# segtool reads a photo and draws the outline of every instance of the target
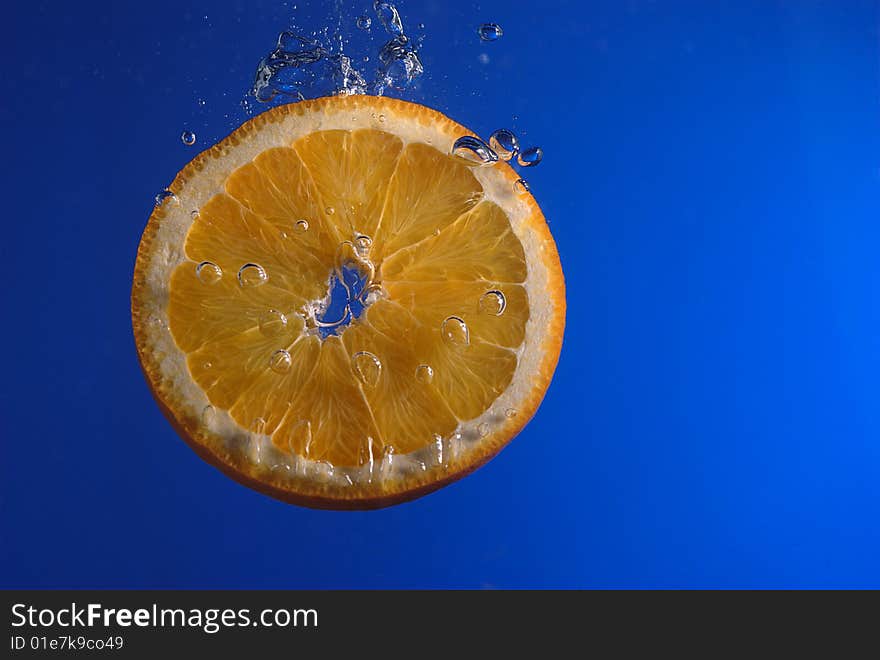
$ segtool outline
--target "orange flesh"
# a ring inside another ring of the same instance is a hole
[[[201,208],[185,240],[186,261],[173,272],[168,309],[170,329],[194,379],[215,407],[227,409],[239,425],[270,436],[279,449],[342,466],[361,465],[390,451],[407,454],[453,432],[460,421],[478,418],[511,383],[529,315],[525,255],[502,209],[482,197],[482,188],[466,164],[423,143],[404,145],[399,138],[374,129],[321,131],[305,136],[289,147],[269,149],[228,177],[224,190]],[[305,320],[308,306],[325,298],[341,250],[356,253],[353,243],[363,234],[373,239],[367,255],[383,294],[336,336],[321,339]],[[445,340],[444,319],[460,318],[467,327],[467,343]],[[237,274],[245,264],[259,264],[266,277],[263,283],[242,287]],[[215,282],[199,278],[196,267],[204,261],[217,265],[223,275]],[[289,368],[271,368],[271,361],[279,350],[289,351]],[[484,303],[494,290],[504,295],[503,308]],[[381,366],[376,370],[364,355],[375,356]],[[296,229],[300,220],[308,222],[308,230]]]

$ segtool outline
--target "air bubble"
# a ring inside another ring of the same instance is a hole
[[[159,193],[155,197],[155,206],[161,206],[167,203],[175,204],[179,204],[179,199],[171,190],[165,189]]]
[[[325,213],[328,215],[334,215],[335,213],[335,208],[331,206],[329,206],[325,208]]]
[[[479,311],[488,315],[498,316],[502,315],[506,307],[506,299],[502,292],[497,290],[492,290],[483,294],[479,301]]]
[[[450,316],[443,321],[441,325],[441,333],[444,340],[449,344],[458,347],[463,347],[469,345],[469,331],[467,326],[461,318],[454,316]]]
[[[261,103],[269,102],[279,94],[288,96],[298,100],[304,99],[301,89],[306,88],[323,75],[323,68],[327,66],[328,52],[315,40],[306,38],[286,30],[279,35],[275,49],[261,60],[258,66],[250,93]],[[343,62],[340,56],[338,63],[342,66]]]
[[[491,147],[482,140],[473,136],[464,136],[457,139],[453,145],[452,154],[473,164],[480,165],[492,165],[498,161],[498,156]]]
[[[241,267],[238,273],[238,278],[239,282],[242,287],[250,287],[262,285],[268,280],[268,276],[264,268],[258,264],[248,263]]]
[[[271,337],[276,336],[285,329],[287,323],[287,319],[285,315],[279,311],[274,309],[270,309],[260,315],[258,322],[260,333],[267,337]]]
[[[292,365],[292,360],[288,351],[284,349],[281,349],[272,354],[269,360],[269,366],[271,370],[277,373],[282,374],[289,372]]]
[[[355,371],[360,380],[369,387],[375,387],[378,383],[382,366],[380,360],[372,353],[366,351],[362,351],[355,354],[352,359]]]
[[[388,33],[395,36],[403,34],[403,28],[401,19],[395,6],[389,3],[375,0],[373,6],[375,12]]]
[[[356,20],[356,25],[359,29],[364,30],[368,30],[371,26],[372,21],[371,21],[370,17],[366,16],[359,16]]]
[[[393,467],[394,455],[394,447],[390,445],[383,446],[380,470],[380,477],[384,479],[389,477]]]
[[[356,237],[355,242],[358,254],[363,257],[367,256],[369,252],[373,242],[369,236],[364,235],[360,235]]]
[[[181,140],[185,146],[193,146],[196,141],[196,135],[193,131],[186,130],[181,133]]]
[[[191,211],[191,217],[193,221],[198,220],[200,216],[200,211],[197,209]]]
[[[201,421],[203,425],[211,425],[215,418],[216,413],[215,408],[211,405],[206,405],[203,409],[201,415]]]
[[[477,431],[480,438],[485,438],[489,433],[489,425],[484,422],[477,426]]]
[[[489,145],[497,154],[501,160],[508,161],[515,157],[519,150],[519,143],[515,134],[511,131],[507,129],[498,129],[492,133],[489,139]]]
[[[477,33],[482,41],[487,42],[493,42],[498,40],[503,34],[503,30],[498,24],[492,23],[483,23],[477,29]]]
[[[432,382],[434,375],[434,370],[430,365],[422,364],[415,369],[415,377],[417,381],[423,384],[429,384]]]
[[[516,410],[512,408],[507,408],[504,413],[506,418],[510,419],[514,418],[517,414]]]
[[[222,269],[217,265],[209,261],[203,261],[196,268],[196,273],[199,280],[205,284],[214,284],[222,278]]]
[[[301,219],[294,224],[294,228],[295,232],[299,234],[303,234],[308,231],[309,227],[309,223],[306,219]]]
[[[441,435],[435,433],[434,438],[433,448],[436,464],[441,466],[445,466],[447,460],[444,450],[445,441]]]
[[[375,84],[376,92],[382,94],[385,87],[389,86],[395,89],[404,90],[419,76],[424,72],[424,67],[418,54],[417,46],[405,35],[401,34],[396,36],[383,45],[378,55],[380,64]]]
[[[514,184],[514,188],[515,192],[521,195],[530,192],[530,187],[528,183],[525,179],[519,178]]]
[[[530,148],[522,151],[517,158],[517,161],[520,166],[527,167],[537,166],[543,159],[543,150],[539,147],[530,147]]]
[[[378,300],[384,297],[385,293],[380,284],[372,284],[365,288],[361,296],[363,303],[368,306],[373,304]]]
[[[378,117],[378,119],[380,123],[384,123],[386,120],[386,118],[384,114],[380,114]]]

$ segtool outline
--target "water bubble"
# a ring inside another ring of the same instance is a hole
[[[425,364],[420,364],[415,371],[415,377],[418,382],[424,384],[429,384],[433,381],[434,373],[433,368],[429,365]]]
[[[373,7],[380,21],[383,25],[388,33],[392,35],[402,35],[404,31],[399,13],[395,6],[389,3],[378,0],[374,0]]]
[[[376,92],[380,94],[384,92],[385,86],[400,90],[404,90],[419,76],[425,71],[415,46],[406,35],[400,34],[384,44],[378,55],[380,64],[377,74],[376,87]]]
[[[181,135],[181,140],[185,146],[193,146],[196,141],[196,134],[193,132],[188,130],[184,130]]]
[[[238,273],[238,278],[239,284],[243,287],[250,287],[262,285],[268,280],[268,276],[264,268],[257,264],[249,263],[242,266]]]
[[[519,148],[519,143],[515,134],[511,131],[507,129],[498,129],[491,134],[489,141],[489,146],[496,152],[501,160],[508,161],[517,155]]]
[[[521,194],[525,194],[530,192],[530,187],[525,179],[519,178],[514,184],[514,189],[516,193]]]
[[[359,29],[364,30],[368,30],[371,26],[372,20],[367,16],[359,16],[356,20],[356,25]]]
[[[449,344],[458,347],[468,346],[469,342],[469,331],[467,326],[461,318],[454,316],[450,316],[443,321],[441,325],[441,334],[444,340]]]
[[[384,123],[386,120],[386,118],[384,114],[380,114],[378,117],[378,119],[380,123]]]
[[[198,220],[200,216],[200,211],[196,209],[196,210],[191,211],[191,217],[193,221]]]
[[[384,297],[385,293],[380,284],[372,284],[366,287],[361,295],[364,305],[371,305],[380,299]]]
[[[520,166],[529,167],[538,165],[543,160],[543,150],[539,147],[530,147],[530,148],[522,151],[518,156],[517,161]]]
[[[324,72],[321,67],[329,54],[318,42],[285,30],[279,35],[275,49],[263,58],[258,65],[253,84],[250,93],[260,102],[267,102],[280,94],[290,96],[300,100],[304,97],[301,88],[323,77]]]
[[[155,197],[155,206],[161,206],[166,203],[179,204],[179,199],[171,190],[165,189],[159,193]]]
[[[354,354],[352,359],[356,374],[364,384],[370,387],[375,387],[378,383],[382,366],[380,360],[372,353],[365,351],[361,351]]]
[[[294,228],[297,233],[302,234],[308,231],[309,227],[309,223],[306,219],[301,219],[295,223]]]
[[[366,257],[368,254],[372,245],[372,239],[368,236],[364,235],[360,235],[355,238],[355,243],[357,250],[358,254],[363,257]]]
[[[498,24],[492,23],[483,23],[477,29],[477,33],[482,41],[487,42],[493,42],[498,40],[503,34],[503,30]]]
[[[367,85],[365,80],[358,70],[352,66],[350,58],[344,55],[339,54],[330,58],[329,63],[331,70],[331,75],[334,85],[334,91],[340,95],[363,94],[367,93]]]
[[[270,309],[259,316],[258,325],[260,331],[264,336],[269,337],[276,336],[286,328],[287,324],[287,319],[285,315],[279,311],[274,309]]]
[[[197,265],[196,270],[197,276],[202,283],[207,284],[214,284],[222,278],[222,269],[217,265],[209,261],[204,261]]]
[[[289,372],[292,365],[292,360],[288,351],[284,349],[280,349],[273,353],[269,360],[269,366],[271,370],[277,373],[282,374]]]
[[[479,437],[483,438],[487,436],[489,432],[489,425],[484,422],[477,426],[477,430]]]
[[[380,477],[384,479],[389,476],[393,466],[394,454],[394,447],[390,445],[383,446],[380,470]]]
[[[212,405],[206,405],[203,409],[201,415],[201,421],[203,425],[211,425],[214,421],[216,412],[215,409]]]
[[[473,164],[480,165],[492,165],[498,161],[498,154],[482,140],[473,136],[464,136],[457,139],[453,145],[452,154]]]
[[[335,208],[331,206],[329,206],[325,208],[325,213],[328,215],[334,215],[335,213]]]
[[[433,449],[436,465],[444,466],[446,461],[444,449],[445,442],[442,436],[435,433],[434,438]]]
[[[506,307],[506,300],[502,292],[497,290],[492,290],[483,294],[479,301],[479,309],[482,313],[495,316],[502,315]]]
[[[516,410],[512,408],[507,408],[504,413],[506,418],[510,419],[514,418],[517,414]]]

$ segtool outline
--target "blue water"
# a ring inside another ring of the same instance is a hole
[[[425,23],[420,85],[402,96],[434,105],[484,136],[501,127],[514,129],[524,146],[542,146],[545,160],[524,173],[551,223],[567,277],[569,313],[561,362],[543,405],[527,429],[488,466],[446,489],[414,502],[378,512],[338,513],[293,508],[241,487],[201,461],[175,434],[153,401],[138,368],[130,329],[129,294],[134,254],[154,197],[194,154],[236,126],[245,115],[238,104],[260,60],[291,20],[289,2],[16,2],[5,13],[0,105],[3,133],[3,374],[0,390],[0,587],[880,587],[880,114],[880,7],[877,2],[561,2],[400,2],[405,24]],[[297,24],[316,28],[333,7],[298,1]],[[503,26],[501,39],[482,43],[475,31],[485,21]],[[366,0],[345,13],[351,24],[370,7]],[[198,134],[195,148],[180,142],[185,128]]]

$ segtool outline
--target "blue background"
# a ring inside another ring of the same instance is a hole
[[[484,135],[504,125],[544,148],[545,161],[526,175],[557,239],[567,279],[569,308],[565,342],[556,377],[536,418],[501,455],[469,478],[418,501],[378,512],[320,512],[288,506],[241,487],[195,457],[159,412],[138,369],[130,327],[129,294],[135,251],[155,195],[195,153],[226,134],[246,117],[239,104],[259,59],[291,20],[306,31],[322,27],[337,9],[317,2],[175,2],[16,2],[7,7],[0,42],[3,207],[2,261],[3,369],[0,381],[0,587],[880,587],[879,243],[880,235],[880,7],[875,1],[717,2],[454,2],[408,0],[399,4],[406,25],[424,22],[426,75],[406,97],[431,104]],[[499,42],[482,45],[473,31],[483,21],[497,21],[506,31]],[[341,7],[347,32],[369,1]],[[180,143],[184,127],[199,134],[196,148]]]

